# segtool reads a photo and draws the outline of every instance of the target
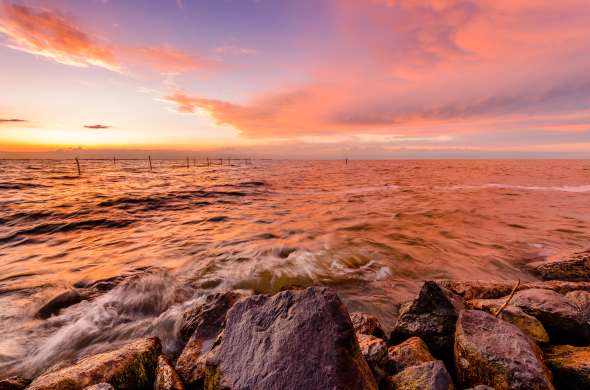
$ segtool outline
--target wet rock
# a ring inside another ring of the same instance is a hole
[[[390,344],[398,343],[414,336],[420,337],[428,346],[434,355],[447,361],[452,360],[451,355],[456,321],[459,313],[463,308],[463,304],[461,298],[448,290],[431,281],[426,281],[417,297],[401,312],[397,322],[391,334]]]
[[[224,331],[207,360],[205,388],[209,390],[228,389],[376,389],[376,383],[366,362],[362,356],[348,312],[336,294],[331,289],[311,287],[300,291],[295,290],[282,292],[273,296],[256,295],[236,303],[228,312]]]
[[[424,342],[419,337],[413,337],[398,345],[389,347],[388,352],[388,359],[386,369],[388,374],[395,374],[409,367],[435,360]]]
[[[494,388],[486,385],[477,385],[477,386],[466,389],[467,390],[494,390]]]
[[[565,295],[569,292],[577,290],[590,291],[590,282],[583,282],[561,281],[555,280],[551,281],[528,283],[524,287],[531,288],[535,288],[548,289]]]
[[[450,390],[454,389],[452,379],[445,367],[444,363],[440,360],[436,360],[409,367],[397,374],[387,379],[391,388],[398,390]]]
[[[562,295],[550,290],[542,289],[530,289],[517,292],[512,299],[511,304],[520,307],[524,312],[537,318],[544,326],[553,342],[565,342],[577,344],[590,342],[590,325],[579,308],[574,302]]]
[[[357,312],[353,312],[350,316],[352,323],[356,333],[375,336],[385,340],[385,333],[379,321],[376,317],[363,313]]]
[[[83,389],[86,390],[115,390],[113,386],[108,383],[103,383],[105,382],[89,386]]]
[[[73,289],[69,289],[55,296],[41,307],[38,310],[35,315],[36,318],[42,319],[46,319],[59,312],[60,310],[78,303],[82,301],[83,297],[77,290]]]
[[[577,291],[572,291],[565,294],[566,297],[576,303],[582,312],[586,319],[586,320],[590,320],[590,292],[586,291],[576,290]]]
[[[459,382],[466,387],[483,384],[499,389],[553,389],[550,372],[545,366],[542,360],[542,352],[526,335],[515,326],[499,319],[483,311],[475,310],[466,310],[458,317],[455,341],[455,366]]]
[[[545,362],[552,371],[554,375],[554,382],[557,389],[564,389],[573,390],[590,388],[590,347],[577,347],[566,345],[552,346],[545,350]]]
[[[476,298],[489,299],[500,298],[510,294],[516,283],[510,282],[504,282],[500,281],[496,282],[477,280],[466,281],[450,280],[437,280],[436,282],[443,287],[444,287],[467,300],[476,299]]]
[[[21,377],[15,376],[14,376],[4,379],[0,380],[0,390],[21,390],[25,388],[31,381],[27,379]]]
[[[83,389],[88,386],[104,382],[108,382],[116,388],[122,388],[131,390],[145,388],[152,385],[154,378],[154,373],[158,356],[160,355],[161,345],[158,338],[147,338],[132,342],[116,350],[83,358],[73,365],[68,367],[48,372],[43,374],[37,378],[29,385],[28,390],[72,390]]]
[[[223,324],[226,318],[227,311],[239,300],[246,296],[240,292],[230,291],[232,292],[219,293],[208,296],[203,304],[199,304],[184,313],[180,333],[183,338],[189,338],[187,343],[177,360],[176,365],[176,370],[184,382],[189,387],[201,387],[204,379],[205,359],[207,354],[210,350],[222,329]]]
[[[541,322],[534,317],[525,313],[523,310],[516,306],[508,305],[501,312],[498,318],[511,323],[515,325],[533,340],[541,344],[549,342],[549,336],[546,331]],[[494,315],[503,305],[507,298],[495,299],[475,299],[466,302],[466,307],[471,309],[484,310]]]
[[[553,280],[586,281],[590,280],[590,250],[587,251],[576,253],[570,256],[550,259],[546,261],[542,261],[530,263],[527,266],[531,271],[539,275],[544,279]]]
[[[160,355],[158,358],[155,377],[154,390],[184,390],[184,386],[180,378],[172,366],[170,362],[164,355]]]
[[[357,339],[362,354],[372,371],[374,376],[378,381],[385,376],[385,367],[387,362],[388,354],[387,346],[384,340],[374,336],[363,334],[357,334]]]

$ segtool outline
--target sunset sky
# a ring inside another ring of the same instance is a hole
[[[0,152],[52,152],[78,148],[103,151],[124,150],[198,151],[211,150],[274,157],[309,158],[482,157],[590,157],[590,2],[586,0],[216,0],[94,0],[16,1],[0,0]]]

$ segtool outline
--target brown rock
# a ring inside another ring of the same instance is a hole
[[[437,283],[467,300],[476,299],[492,299],[504,297],[510,294],[512,290],[517,283],[516,281],[504,281],[494,282],[475,280],[462,281],[452,280],[438,280]],[[517,289],[519,291],[535,288],[549,289],[557,292],[561,294],[565,294],[571,291],[578,290],[590,291],[590,282],[579,282],[551,280],[540,282],[529,282],[521,283]]]
[[[468,390],[493,390],[495,389],[491,387],[486,385],[478,385],[476,386],[471,388],[465,389]]]
[[[587,281],[590,279],[590,250],[587,251],[576,253],[570,256],[553,258],[546,261],[542,261],[530,263],[527,266],[531,271],[540,275],[543,279],[554,280]]]
[[[69,289],[55,296],[41,307],[38,310],[35,315],[36,318],[42,319],[46,319],[53,315],[58,313],[62,309],[71,306],[80,302],[84,299],[77,290],[73,289]]]
[[[388,378],[391,388],[398,390],[450,390],[454,389],[452,379],[445,367],[443,361],[436,360],[409,367],[397,374]]]
[[[554,382],[557,389],[565,389],[569,390],[586,389],[590,389],[590,347],[575,347],[567,345],[561,345],[559,346],[552,346],[545,350],[545,362],[552,371],[554,375]]]
[[[8,378],[0,380],[0,390],[21,390],[25,388],[31,381],[27,379],[21,377],[15,376],[13,376]]]
[[[542,289],[530,289],[518,292],[517,291],[510,304],[520,307],[524,312],[537,318],[544,326],[553,342],[565,342],[577,344],[582,344],[590,342],[590,325],[579,308],[574,302],[562,295],[550,290]]]
[[[72,366],[48,372],[38,377],[29,385],[28,390],[74,390],[83,389],[88,386],[104,382],[108,382],[116,388],[133,390],[148,387],[153,383],[157,359],[160,354],[161,346],[159,339],[155,338],[147,338],[132,342],[116,350],[83,358]]]
[[[292,290],[279,293],[273,296],[257,295],[237,302],[228,312],[224,331],[207,360],[205,388],[209,390],[224,389],[376,389],[376,383],[366,362],[362,356],[348,312],[336,294],[331,289],[311,287],[300,291]]]
[[[375,377],[378,381],[385,376],[385,368],[387,361],[388,353],[387,346],[384,340],[374,336],[363,334],[357,334],[357,339],[362,354],[372,371]]]
[[[582,312],[586,319],[586,320],[590,320],[590,292],[586,291],[576,290],[577,291],[572,291],[565,294],[566,297],[576,303]]]
[[[113,386],[108,383],[103,383],[105,382],[89,386],[83,389],[86,390],[115,390]]]
[[[424,341],[435,356],[451,362],[455,325],[458,314],[463,308],[463,304],[461,298],[448,290],[431,281],[426,281],[418,295],[407,308],[401,312],[397,322],[391,334],[390,343],[398,343],[414,336],[420,337]]]
[[[385,333],[379,321],[376,317],[363,313],[357,312],[353,312],[350,316],[352,323],[356,333],[370,335],[381,338],[381,339],[385,339]]]
[[[553,389],[550,372],[543,363],[541,351],[526,335],[515,326],[499,319],[483,311],[475,310],[467,310],[462,312],[457,322],[455,342],[455,365],[459,382],[466,387],[483,384],[499,389]]]
[[[422,364],[423,363],[435,360],[424,342],[418,337],[413,337],[396,346],[391,346],[388,350],[388,361],[386,369],[388,374],[395,374],[409,367]]]
[[[204,378],[205,360],[207,353],[209,352],[222,329],[223,324],[225,320],[227,312],[237,301],[245,296],[244,294],[232,291],[230,292],[214,294],[207,297],[204,303],[186,311],[183,316],[183,322],[181,326],[181,334],[183,338],[190,337],[181,354],[176,361],[176,370],[184,382],[189,387],[198,387],[202,386]]]
[[[164,355],[160,355],[158,358],[155,377],[154,390],[184,390],[184,386],[180,378],[172,366],[170,362]]]

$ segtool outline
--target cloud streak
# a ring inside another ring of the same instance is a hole
[[[0,124],[7,123],[19,123],[28,122],[27,120],[14,118],[4,119],[6,118],[0,118]]]
[[[84,125],[83,127],[87,129],[107,129],[111,128],[111,126],[99,124],[96,124],[92,125]]]

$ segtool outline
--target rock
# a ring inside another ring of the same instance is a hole
[[[362,356],[348,312],[336,294],[331,289],[313,287],[303,290],[285,291],[272,296],[256,295],[238,302],[228,311],[225,328],[207,360],[205,388],[209,390],[224,389],[376,389],[376,383],[366,362]]]
[[[153,383],[154,375],[157,359],[160,354],[161,346],[159,338],[148,338],[135,341],[115,350],[83,358],[73,365],[68,367],[44,373],[33,381],[26,390],[74,390],[83,389],[88,386],[104,382],[108,382],[116,388],[129,390],[145,388]]]
[[[55,296],[41,307],[38,310],[35,315],[36,318],[42,319],[46,319],[53,315],[58,313],[62,309],[71,306],[80,302],[84,299],[79,292],[74,289],[69,289]]]
[[[552,371],[554,375],[554,382],[557,389],[566,389],[570,390],[583,389],[590,389],[590,347],[577,347],[566,345],[552,346],[545,350],[545,362]]]
[[[500,298],[509,295],[512,290],[517,283],[516,281],[504,282],[493,282],[476,280],[468,281],[444,280],[438,280],[437,283],[467,300],[475,299],[479,298],[484,299],[489,299]],[[542,282],[531,282],[521,283],[517,290],[518,291],[535,288],[540,288],[552,290],[561,294],[565,294],[571,291],[578,290],[590,291],[590,282],[580,282],[551,280]]]
[[[164,355],[160,355],[158,358],[155,377],[154,390],[184,390],[184,386],[180,378],[172,366],[170,362]]]
[[[350,315],[351,320],[356,333],[375,336],[385,340],[385,333],[379,321],[376,317],[364,313],[356,312]]]
[[[533,262],[528,264],[527,268],[533,272],[540,275],[543,279],[554,280],[587,281],[590,279],[590,250],[587,251],[576,253],[570,256],[550,259],[546,261]]]
[[[516,306],[508,305],[501,312],[498,318],[516,325],[520,329],[534,341],[543,344],[549,342],[549,336],[546,331],[541,322],[534,317],[525,313],[523,310]],[[495,299],[474,299],[466,302],[466,307],[473,309],[483,310],[495,315],[499,308],[503,305],[507,298],[506,296],[505,298]]]
[[[361,352],[372,371],[374,376],[378,381],[385,376],[385,367],[388,359],[388,352],[386,342],[382,339],[371,335],[361,334],[356,335]]]
[[[428,346],[431,352],[437,357],[447,361],[451,361],[455,325],[459,312],[464,308],[461,298],[448,290],[431,281],[426,281],[422,287],[417,297],[401,312],[397,322],[391,334],[390,343],[395,344],[414,336],[420,337]]]
[[[523,291],[517,292],[512,299],[511,304],[519,307],[526,313],[535,317],[543,324],[553,342],[565,342],[577,344],[582,344],[590,342],[590,325],[579,308],[574,302],[562,295],[550,290],[542,289],[529,289]]]
[[[590,291],[590,282],[583,282],[561,281],[553,280],[551,281],[529,283],[525,285],[528,288],[537,288],[548,289],[557,292],[561,294],[566,294],[569,292],[577,290]]]
[[[21,377],[15,376],[13,376],[8,378],[0,380],[0,390],[21,390],[25,388],[31,381],[27,379]]]
[[[443,361],[436,360],[409,367],[394,376],[388,378],[388,382],[393,389],[400,390],[450,390],[454,389],[452,379],[445,367]]]
[[[388,374],[395,374],[409,367],[435,360],[424,342],[418,337],[413,337],[396,346],[391,346],[388,350],[388,360],[386,368]]]
[[[458,381],[466,387],[483,384],[499,389],[553,389],[551,382],[551,374],[542,362],[542,352],[526,335],[515,326],[499,319],[483,311],[475,310],[466,310],[460,314],[457,324],[455,342],[455,364]]]
[[[108,383],[103,383],[105,382],[89,386],[83,389],[86,390],[115,390],[113,386]]]
[[[586,319],[586,320],[590,320],[590,292],[586,291],[576,290],[577,291],[572,291],[565,294],[566,297],[576,303],[582,312]]]
[[[477,385],[477,386],[466,389],[467,390],[493,390],[495,389],[491,387],[486,385]]]
[[[205,361],[206,355],[210,350],[222,329],[222,326],[226,318],[226,313],[237,301],[246,296],[239,292],[232,291],[230,292],[213,294],[207,297],[204,304],[199,305],[186,311],[183,316],[183,320],[180,329],[181,337],[186,338],[190,337],[176,363],[176,370],[184,382],[189,387],[198,387],[202,386],[204,377]]]

